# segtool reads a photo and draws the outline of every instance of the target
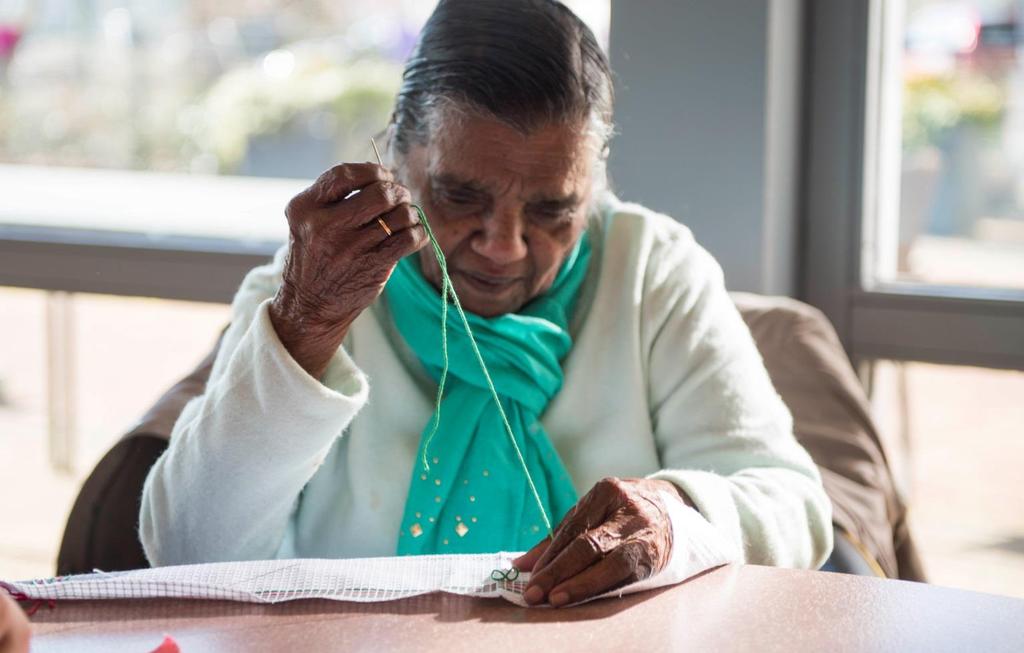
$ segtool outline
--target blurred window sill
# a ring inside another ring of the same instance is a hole
[[[283,211],[289,199],[309,183],[305,180],[214,176],[10,165],[0,165],[0,188],[4,188],[0,210],[0,285],[59,290],[222,302],[229,301],[245,272],[268,258],[288,236]]]

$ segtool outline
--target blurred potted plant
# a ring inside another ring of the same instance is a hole
[[[949,234],[970,234],[974,220],[981,208],[983,189],[979,173],[979,158],[984,145],[997,133],[1005,112],[1005,96],[999,85],[984,75],[959,70],[956,74],[920,76],[905,80],[903,103],[903,177],[901,211],[901,243],[907,248],[926,223],[928,233]]]
[[[336,161],[367,159],[367,136],[385,127],[401,77],[401,68],[396,63],[373,59],[341,61],[324,53],[323,47],[297,47],[266,54],[259,63],[226,73],[207,92],[201,103],[204,124],[198,135],[200,148],[216,156],[218,172],[266,176],[313,178]]]

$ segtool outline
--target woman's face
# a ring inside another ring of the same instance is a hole
[[[594,156],[583,131],[563,124],[540,128],[526,135],[496,120],[472,116],[441,122],[426,145],[410,147],[397,176],[421,205],[446,257],[449,274],[464,309],[485,317],[514,312],[550,287],[562,263],[584,230],[592,186],[591,169]],[[440,290],[441,272],[430,246],[419,252],[422,274]]]

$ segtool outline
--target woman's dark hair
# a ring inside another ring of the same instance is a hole
[[[556,0],[441,0],[420,34],[417,45],[406,64],[392,119],[394,148],[404,155],[413,143],[425,143],[429,134],[431,113],[444,104],[482,112],[526,133],[552,123],[578,121],[597,131],[604,150],[611,135],[613,92],[609,62],[590,29],[569,9]]]

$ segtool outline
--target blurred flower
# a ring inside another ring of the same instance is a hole
[[[909,78],[904,82],[903,141],[905,148],[915,148],[937,144],[949,131],[961,125],[970,124],[983,127],[997,126],[1003,118],[1006,102],[1004,92],[998,84],[983,75],[962,73],[955,75],[922,75]]]
[[[9,60],[13,55],[15,49],[22,36],[22,32],[19,28],[12,25],[0,25],[0,59]]]

